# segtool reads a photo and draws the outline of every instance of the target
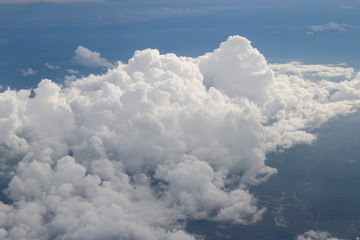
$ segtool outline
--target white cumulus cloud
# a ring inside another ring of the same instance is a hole
[[[100,56],[100,53],[91,51],[88,49],[80,45],[80,47],[79,45],[75,51],[75,53],[74,60],[78,63],[84,66],[93,67],[112,67],[113,65],[104,58]]]
[[[277,170],[266,165],[266,153],[301,143],[310,143],[317,138],[307,131],[338,115],[353,112],[360,103],[360,76],[355,74],[353,78],[340,82],[320,81],[312,82],[299,75],[270,69],[264,57],[244,37],[232,36],[217,49],[197,58],[179,57],[174,54],[161,54],[155,49],[137,50],[127,64],[119,63],[101,75],[93,75],[77,79],[74,75],[62,87],[47,79],[42,80],[34,91],[36,96],[30,97],[31,90],[6,90],[0,94],[0,169],[10,181],[6,190],[10,203],[0,203],[0,232],[2,239],[197,239],[183,230],[187,219],[203,219],[248,224],[258,221],[267,209],[258,207],[256,197],[250,191],[250,186],[266,181]],[[99,55],[79,46],[79,55],[91,62],[89,58],[107,65]]]

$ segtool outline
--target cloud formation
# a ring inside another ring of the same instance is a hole
[[[66,69],[67,72],[71,74],[76,74],[80,72],[78,70],[70,69]]]
[[[314,32],[318,32],[330,30],[345,31],[347,31],[348,27],[348,25],[346,24],[341,24],[333,22],[329,22],[331,23],[316,25],[312,25],[308,28]]]
[[[277,170],[266,166],[265,154],[280,148],[287,148],[300,143],[310,143],[316,139],[307,129],[317,127],[331,118],[354,111],[360,102],[360,76],[355,74],[353,79],[335,83],[324,80],[317,83],[309,81],[298,75],[274,71],[267,64],[265,58],[244,38],[232,35],[218,49],[197,58],[179,57],[173,54],[160,54],[158,50],[150,49],[136,52],[127,64],[119,63],[102,75],[92,75],[78,79],[70,78],[63,87],[47,79],[42,80],[34,91],[36,96],[30,98],[31,90],[6,90],[0,94],[0,159],[3,175],[8,175],[9,182],[6,192],[11,204],[0,203],[0,239],[197,239],[183,230],[187,219],[203,219],[248,224],[258,221],[266,210],[257,206],[256,197],[249,191],[249,187],[265,181]],[[92,59],[107,65],[99,55],[79,46],[77,55],[88,61]]]
[[[60,67],[49,63],[45,63],[44,65],[49,69],[53,70],[58,69],[60,69]]]
[[[100,53],[91,51],[88,49],[80,45],[80,47],[79,45],[75,51],[75,54],[74,59],[78,64],[89,67],[113,67],[113,65],[104,58],[100,56]]]
[[[332,235],[327,232],[323,232],[319,231],[310,230],[308,231],[302,235],[297,236],[297,240],[345,240],[343,239],[335,238],[330,236]]]
[[[21,73],[22,72],[24,76],[33,75],[35,75],[39,72],[32,69],[33,68],[29,68],[27,69],[21,69]]]
[[[311,77],[334,78],[339,77],[349,79],[353,78],[355,73],[354,69],[349,67],[345,67],[342,65],[322,65],[318,64],[314,65],[307,65],[300,62],[289,62],[291,63],[279,64],[273,63],[269,65],[270,68],[278,73],[284,73],[284,74],[288,73],[298,75],[301,77]]]

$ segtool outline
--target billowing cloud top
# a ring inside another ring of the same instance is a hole
[[[213,52],[197,58],[179,57],[173,54],[162,55],[157,50],[149,49],[137,51],[127,64],[119,63],[103,75],[94,75],[66,82],[64,88],[47,79],[41,81],[35,90],[35,97],[30,97],[30,90],[15,91],[8,89],[0,94],[0,158],[2,175],[11,178],[6,193],[10,200],[8,204],[0,203],[0,239],[193,239],[197,238],[185,232],[183,224],[188,219],[205,219],[248,224],[259,220],[265,210],[257,207],[255,197],[248,190],[249,186],[266,181],[276,170],[265,165],[265,154],[278,148],[287,148],[299,143],[310,143],[316,138],[305,129],[316,127],[334,116],[351,112],[360,102],[360,83],[359,78],[336,83],[323,80],[317,83],[306,80],[300,76],[274,72],[268,66],[263,56],[244,37],[232,36]],[[79,55],[87,54],[86,49],[79,47]]]

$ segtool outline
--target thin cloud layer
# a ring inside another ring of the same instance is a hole
[[[75,54],[74,59],[78,64],[89,67],[113,67],[113,65],[104,58],[100,56],[100,53],[91,51],[88,49],[80,45],[80,47],[79,45],[75,51]]]
[[[331,118],[354,111],[360,102],[360,79],[356,74],[354,79],[336,83],[323,80],[317,84],[297,75],[275,72],[268,66],[264,57],[244,37],[232,36],[213,52],[197,58],[179,57],[173,54],[161,55],[158,50],[149,49],[137,51],[127,64],[119,63],[105,74],[67,80],[64,88],[47,79],[42,80],[34,91],[36,96],[30,98],[31,90],[6,90],[0,94],[0,156],[3,175],[10,179],[6,193],[11,203],[0,203],[0,239],[197,239],[184,231],[184,225],[188,219],[203,219],[248,224],[258,221],[266,210],[257,206],[256,197],[249,191],[249,187],[264,182],[277,170],[266,166],[265,154],[280,148],[287,148],[300,143],[311,143],[316,137],[305,130],[317,127]],[[80,47],[77,55],[94,57],[101,60],[100,54],[94,54],[86,48]]]
[[[316,25],[312,25],[308,28],[314,32],[320,32],[329,30],[346,31],[347,31],[348,27],[348,25],[346,24],[341,24],[333,22],[329,22],[331,23]]]
[[[0,39],[0,45],[5,44],[7,44],[8,43],[8,39]]]
[[[272,63],[274,64],[269,64],[270,68],[278,73],[285,73],[295,74],[301,76],[301,77],[308,76],[327,78],[334,78],[339,77],[349,79],[353,78],[355,73],[353,68],[340,66],[328,65],[319,65],[321,64],[313,65],[306,65],[299,62],[289,62],[291,63],[280,64]]]

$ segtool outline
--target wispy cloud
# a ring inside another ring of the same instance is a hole
[[[8,40],[6,39],[0,39],[0,45],[8,43]]]
[[[22,72],[24,76],[33,75],[37,74],[39,72],[32,69],[33,68],[29,68],[27,69],[22,69],[21,72]]]
[[[350,5],[341,5],[340,8],[345,9],[355,9],[355,7]]]
[[[347,24],[341,24],[333,22],[329,22],[331,23],[317,25],[313,25],[309,26],[309,29],[314,32],[319,32],[331,30],[343,31],[347,31],[349,27]]]
[[[79,5],[76,6],[66,14],[59,14],[57,13],[51,14],[46,11],[41,12],[36,16],[24,16],[27,24],[44,24],[48,25],[57,24],[72,24],[80,22],[84,22],[87,24],[97,24],[102,23],[113,24],[133,22],[149,21],[159,19],[182,18],[197,16],[210,15],[214,13],[221,12],[232,11],[239,6],[210,6],[205,6],[201,4],[197,6],[191,6],[183,4],[179,5],[171,4],[159,1],[139,1],[135,0],[133,1],[127,0],[123,1],[103,0],[93,1],[81,0],[81,2],[95,2],[98,4],[91,4],[93,7],[89,7],[87,11],[77,14],[79,10]],[[55,0],[46,1],[42,0],[36,0],[32,1],[28,0],[17,0],[13,1],[9,0],[4,1],[0,0],[1,4],[12,4],[25,5],[31,3],[48,2],[61,4],[62,6],[79,1],[80,0],[69,0],[65,1]],[[91,12],[95,9],[97,11],[95,15]],[[8,25],[13,24],[13,22],[9,21]]]
[[[80,72],[78,70],[70,69],[66,69],[67,72],[71,74],[76,74]]]
[[[49,63],[45,63],[44,65],[48,68],[52,70],[56,69],[60,69],[60,67],[55,65],[53,65]]]

